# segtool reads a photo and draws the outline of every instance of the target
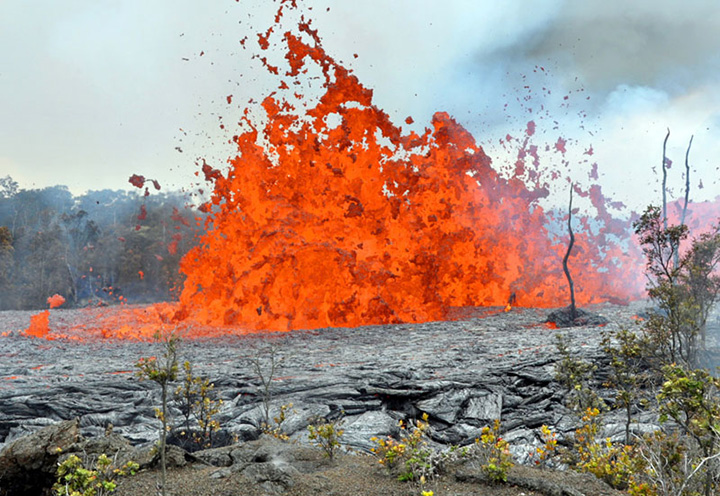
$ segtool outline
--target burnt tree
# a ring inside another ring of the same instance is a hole
[[[572,218],[572,212],[573,186],[571,183],[570,188],[570,195],[568,215],[568,228],[570,239],[566,253],[563,259],[563,269],[569,284],[571,303],[569,308],[570,314],[570,319],[574,320],[578,317],[576,307],[573,281],[568,268],[568,260],[574,245],[575,239],[571,224]]]
[[[663,175],[662,182],[662,207],[663,225],[664,229],[667,229],[667,201],[666,194],[667,172],[667,166],[668,160],[666,156],[666,150],[667,142],[669,138],[670,134],[670,130],[668,127],[666,135],[663,142],[663,148],[662,171]]]

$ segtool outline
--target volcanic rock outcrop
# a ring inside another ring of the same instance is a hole
[[[7,445],[0,453],[0,496],[37,496],[41,488],[49,488],[55,480],[58,459],[62,453],[79,440],[78,420],[67,420],[46,427],[27,436],[22,437]]]

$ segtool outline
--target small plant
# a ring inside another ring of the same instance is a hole
[[[86,468],[82,460],[76,455],[71,455],[58,465],[57,474],[57,481],[52,488],[53,496],[105,496],[115,492],[117,485],[115,479],[119,476],[134,475],[139,468],[137,463],[130,461],[119,468],[114,467],[114,461],[104,454],[98,457],[94,468]]]
[[[555,379],[567,389],[567,406],[572,409],[578,412],[582,412],[589,408],[599,408],[604,406],[602,399],[596,393],[590,385],[592,379],[597,368],[596,366],[592,364],[577,358],[572,355],[565,337],[560,334],[556,334],[555,338],[556,342],[556,346],[561,359],[555,365]]]
[[[212,435],[220,429],[220,424],[214,417],[218,414],[223,402],[219,399],[214,399],[214,384],[205,378],[194,375],[189,361],[185,361],[183,365],[184,377],[182,384],[177,387],[174,394],[176,400],[179,404],[185,418],[185,428],[190,431],[190,418],[194,416],[200,432],[193,432],[193,440],[202,447],[212,447]]]
[[[391,471],[396,467],[404,455],[406,446],[403,444],[390,437],[382,438],[372,437],[371,441],[377,445],[370,450],[377,456],[379,463]]]
[[[190,421],[193,415],[193,406],[197,400],[197,378],[193,375],[192,364],[188,361],[184,361],[183,366],[184,375],[182,383],[174,390],[174,398],[178,406],[184,417],[184,427],[187,431],[191,429]]]
[[[139,369],[136,373],[140,380],[148,379],[158,384],[161,389],[161,407],[155,409],[156,416],[162,423],[159,448],[161,467],[161,494],[165,496],[166,474],[166,442],[169,426],[167,405],[168,399],[168,389],[171,382],[176,380],[178,371],[177,358],[177,351],[180,341],[179,336],[173,331],[163,335],[158,331],[155,336],[156,341],[161,342],[164,349],[161,359],[156,357],[142,358],[135,365]]]
[[[377,444],[371,451],[377,455],[379,463],[385,466],[392,473],[396,473],[399,481],[412,482],[421,487],[438,474],[446,458],[446,454],[432,449],[428,444],[427,438],[430,428],[428,421],[429,417],[426,412],[421,419],[416,420],[414,424],[407,425],[401,419],[398,423],[401,433],[399,442],[389,437],[382,439],[374,437],[370,440]]]
[[[534,459],[534,463],[540,468],[544,468],[547,466],[550,459],[557,454],[557,435],[551,428],[546,425],[542,425],[540,432],[541,439],[543,443],[542,446],[537,447],[531,455]]]
[[[263,412],[262,423],[266,425],[270,425],[270,410],[272,399],[272,382],[281,366],[284,359],[279,353],[278,348],[273,345],[249,360],[250,365],[257,376],[260,382],[258,389],[262,402],[262,410]]]
[[[281,405],[278,415],[273,418],[274,425],[264,422],[261,423],[261,432],[272,436],[280,440],[285,441],[289,440],[289,436],[283,432],[282,424],[283,424],[287,417],[287,412],[290,411],[294,412],[292,403]]]
[[[509,451],[509,443],[499,435],[501,425],[500,420],[495,420],[492,427],[487,426],[482,429],[480,438],[475,440],[476,450],[476,455],[479,459],[481,469],[490,480],[498,482],[507,482],[508,473],[514,464],[512,460],[512,456]]]
[[[582,418],[582,426],[576,430],[574,447],[575,455],[571,464],[578,471],[591,473],[615,488],[623,490],[637,486],[634,475],[641,472],[645,469],[645,464],[634,446],[612,443],[610,439],[598,440],[598,435],[600,426],[599,419],[600,411],[596,408],[588,408]]]
[[[679,365],[668,365],[664,370],[666,379],[657,397],[660,402],[660,420],[664,423],[671,420],[691,439],[696,448],[693,464],[697,468],[692,475],[705,475],[704,494],[708,496],[720,485],[720,466],[717,461],[720,456],[720,378],[713,377],[707,370],[691,370]]]
[[[633,409],[648,402],[643,393],[645,387],[649,385],[653,378],[648,362],[652,354],[651,350],[652,346],[647,336],[640,336],[628,330],[620,330],[612,336],[604,336],[601,345],[603,350],[610,358],[610,369],[609,380],[603,385],[615,389],[615,406],[625,410],[626,421],[625,426],[625,444],[630,444],[631,440],[630,428],[633,420]]]
[[[340,439],[344,434],[342,427],[344,423],[344,419],[340,418],[333,421],[319,421],[308,425],[309,439],[314,442],[314,445],[323,450],[325,456],[332,460],[336,452],[341,446]]]

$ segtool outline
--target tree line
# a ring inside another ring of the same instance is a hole
[[[134,303],[173,300],[181,288],[183,278],[179,271],[181,257],[196,243],[202,213],[187,206],[187,198],[179,192],[155,192],[151,195],[119,190],[89,191],[79,196],[73,195],[66,186],[56,186],[39,189],[23,189],[9,176],[0,179],[0,310],[47,308],[47,297],[58,293],[66,299],[65,306],[82,306],[123,302]]]

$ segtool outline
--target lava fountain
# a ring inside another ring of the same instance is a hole
[[[548,234],[549,219],[537,201],[548,193],[541,185],[532,189],[519,178],[501,178],[476,140],[447,113],[437,112],[423,134],[406,133],[372,102],[373,92],[326,53],[311,23],[302,19],[296,32],[286,31],[283,38],[287,71],[262,59],[267,70],[279,76],[278,90],[262,101],[265,119],[251,119],[247,111],[235,140],[238,152],[225,173],[204,164],[202,171],[215,188],[205,210],[213,212],[200,245],[183,259],[182,270],[187,276],[176,317],[214,325],[276,330],[443,320],[452,307],[506,305],[512,294],[521,306],[562,306],[568,301],[561,261],[565,245]],[[641,296],[642,284],[628,284],[626,267],[637,260],[637,252],[630,253],[626,230],[601,218],[599,232],[579,234],[578,246],[584,247],[571,262],[579,276],[577,299],[582,304]],[[324,82],[322,95],[298,111],[297,79],[319,67]],[[274,27],[258,35],[260,50],[266,50],[283,14],[282,5]],[[580,194],[600,194],[597,188]]]
[[[445,320],[456,307],[493,306],[560,307],[570,302],[561,262],[568,242],[553,226],[563,223],[538,203],[549,194],[548,185],[518,163],[513,177],[500,175],[474,137],[447,113],[437,112],[423,133],[406,132],[373,103],[373,92],[326,52],[310,22],[301,17],[296,29],[283,32],[281,21],[287,9],[296,9],[295,1],[282,1],[273,26],[256,38],[260,49],[257,58],[277,81],[277,90],[263,99],[260,114],[246,108],[233,140],[238,152],[221,171],[203,162],[202,173],[212,188],[210,199],[200,209],[207,214],[205,236],[180,262],[186,280],[178,303],[106,309],[84,328],[106,338],[149,338],[162,326],[185,328],[188,337],[250,332]],[[592,203],[594,214],[584,217],[574,213],[576,247],[570,262],[578,305],[641,298],[644,294],[642,255],[630,232],[629,221],[612,218],[599,185],[583,188],[575,184],[575,191]],[[297,91],[313,74],[323,82],[318,94],[302,95]],[[281,65],[269,62],[270,48],[281,47],[285,55]],[[565,155],[565,139],[555,146],[556,152]],[[528,139],[535,131],[531,121],[525,132]],[[554,180],[565,181],[563,173],[553,173]],[[532,156],[537,150],[525,150],[521,154]],[[588,175],[598,178],[595,168]]]

